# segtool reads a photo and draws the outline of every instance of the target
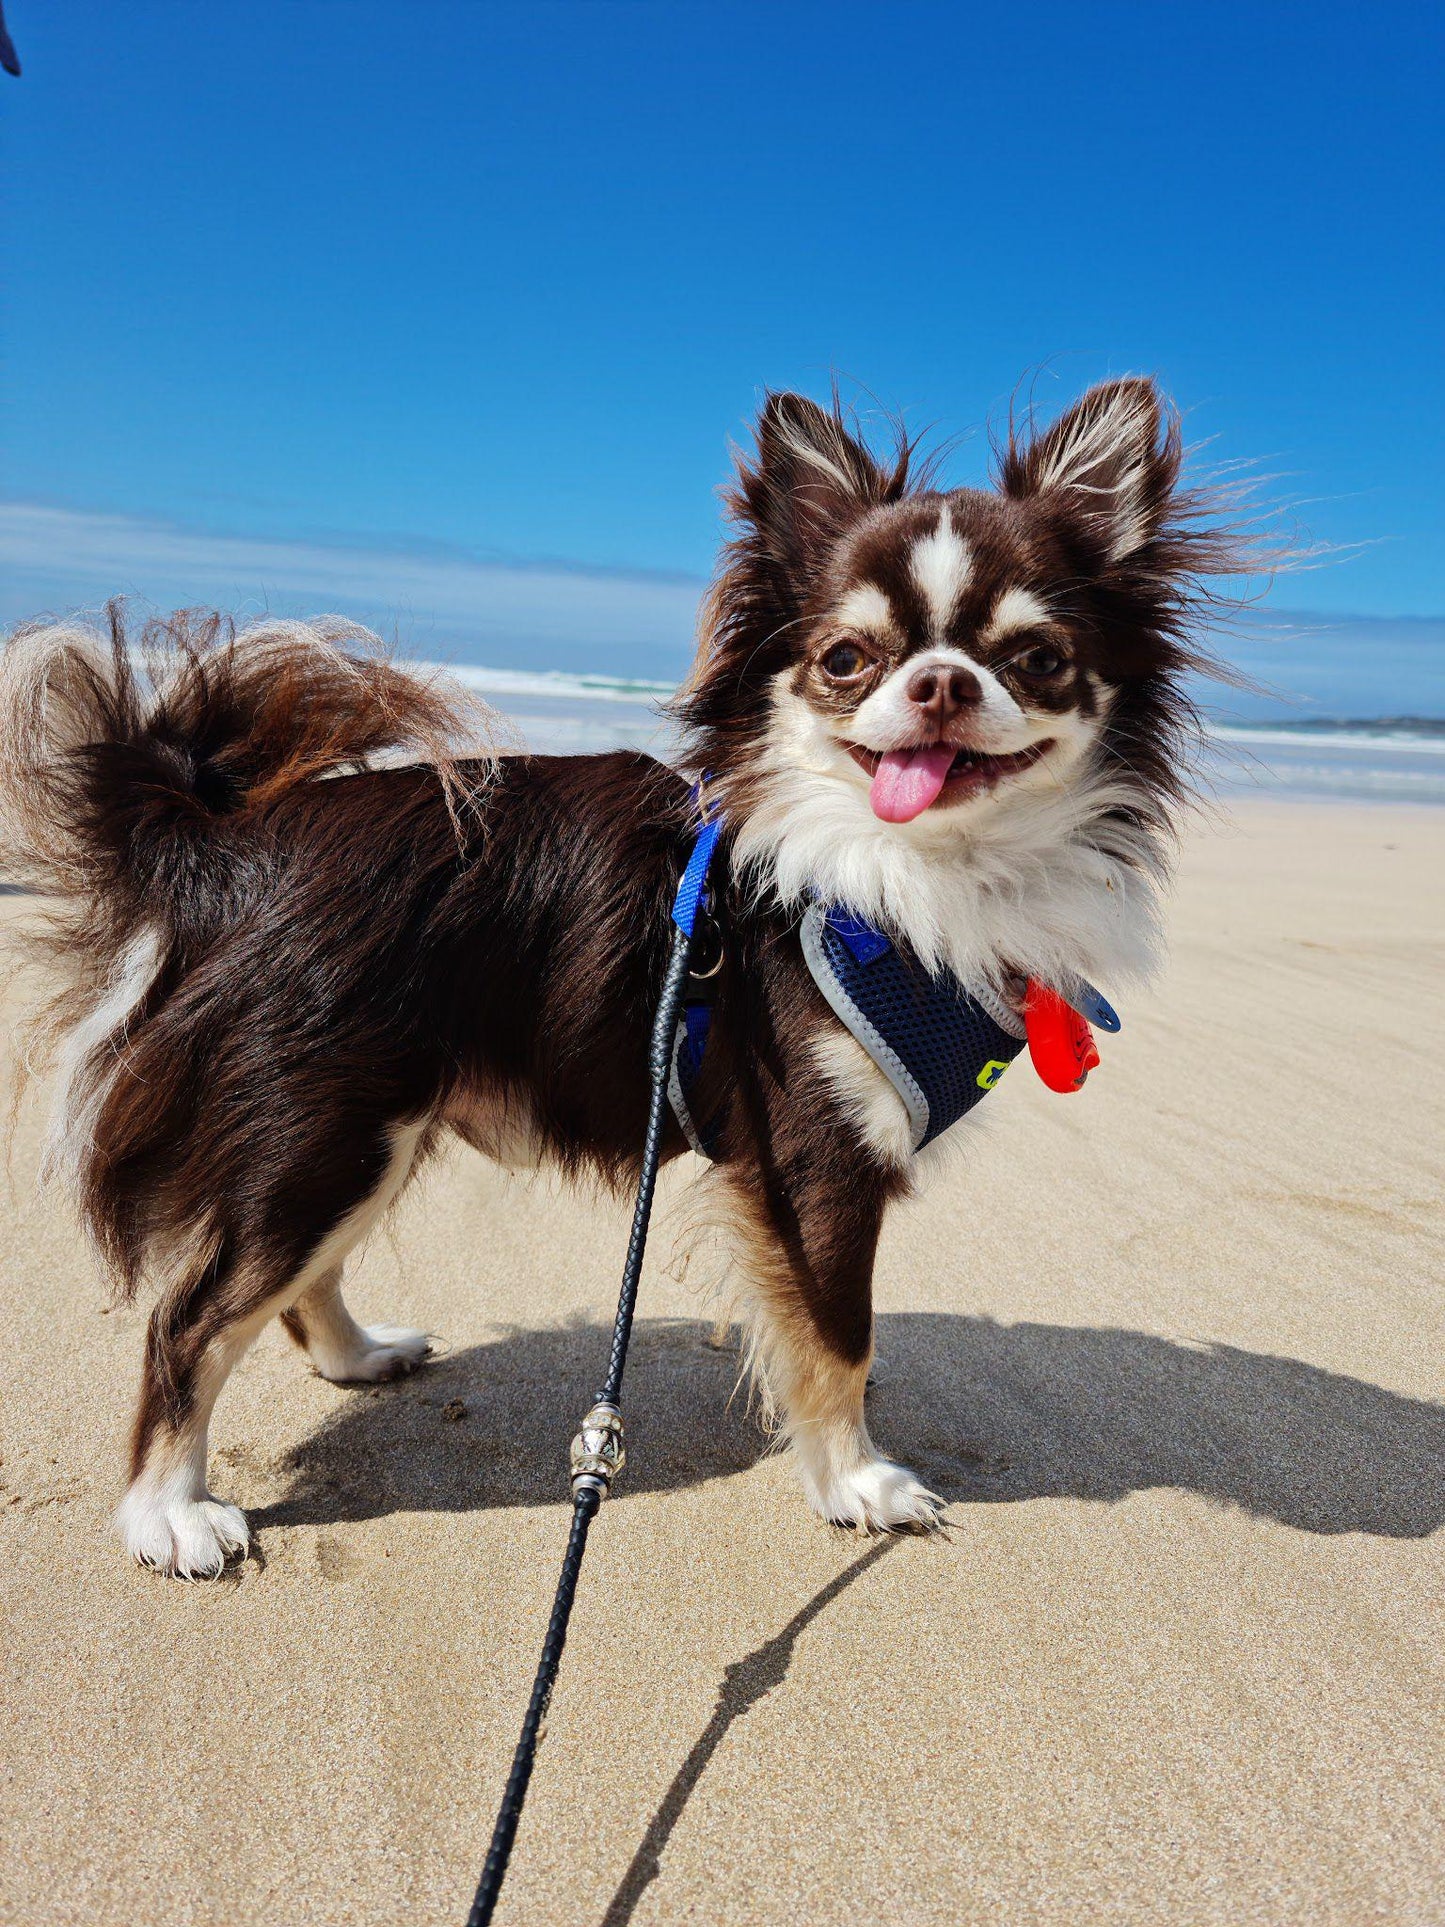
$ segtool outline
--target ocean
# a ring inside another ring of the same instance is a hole
[[[658,711],[688,667],[702,582],[697,576],[518,562],[440,547],[346,546],[333,541],[225,537],[129,517],[0,500],[0,627],[42,611],[97,607],[117,590],[131,596],[134,613],[206,604],[247,617],[339,611],[372,627],[405,656],[453,667],[513,717],[536,750],[577,751],[629,744],[666,753],[670,734]],[[1231,615],[1222,607],[1212,645],[1243,677],[1242,683],[1201,683],[1195,693],[1210,725],[1205,761],[1212,781],[1223,790],[1445,803],[1445,616],[1326,612],[1256,603]],[[1274,593],[1303,592],[1309,575],[1282,579]]]
[[[47,609],[98,608],[107,595],[124,589],[138,618],[150,610],[209,604],[246,618],[337,610],[374,628],[406,657],[443,663],[473,683],[516,720],[526,741],[538,751],[577,751],[629,744],[666,754],[670,735],[658,712],[688,665],[702,583],[697,577],[504,562],[448,550],[356,549],[318,542],[245,540],[22,502],[0,502],[0,627]],[[1223,622],[1212,646],[1243,675],[1242,685],[1201,682],[1195,692],[1210,725],[1205,761],[1211,779],[1221,790],[1445,803],[1445,616],[1326,613],[1256,605]]]
[[[1207,783],[1220,792],[1445,805],[1445,718],[1425,716],[1250,718],[1237,714],[1242,701],[1257,700],[1267,708],[1275,698],[1242,699],[1231,691],[1228,709],[1210,711],[1208,687],[1197,692],[1208,716],[1201,768]],[[674,692],[672,684],[623,678],[452,665],[451,672],[479,691],[519,729],[528,747],[540,752],[573,753],[616,747],[636,747],[666,758],[674,744],[673,732],[660,710]]]

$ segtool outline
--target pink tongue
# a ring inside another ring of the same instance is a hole
[[[876,816],[885,822],[901,823],[913,820],[937,799],[957,752],[946,743],[884,753],[873,777],[869,800]]]

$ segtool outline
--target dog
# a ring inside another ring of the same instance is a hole
[[[42,941],[63,977],[36,1030],[58,1058],[60,1092],[48,1167],[65,1176],[121,1297],[155,1287],[119,1531],[134,1558],[169,1575],[212,1577],[249,1544],[245,1517],[207,1485],[207,1423],[230,1370],[276,1315],[321,1376],[346,1384],[391,1379],[426,1358],[425,1332],[357,1325],[341,1297],[343,1263],[449,1133],[509,1166],[550,1164],[623,1190],[637,1180],[648,1100],[648,1037],[667,961],[670,902],[697,828],[696,779],[724,825],[714,872],[721,965],[696,1104],[714,1119],[714,1212],[732,1235],[754,1363],[815,1512],[864,1531],[932,1528],[942,1501],[871,1442],[863,1411],[872,1349],[871,1273],[886,1209],[939,1168],[949,1138],[916,1155],[900,1096],[822,997],[800,954],[799,919],[812,901],[850,906],[919,961],[1016,1001],[1021,981],[1120,983],[1154,969],[1174,822],[1188,792],[1189,672],[1208,665],[1196,636],[1216,579],[1239,567],[1233,539],[1208,497],[1183,486],[1179,417],[1147,378],[1097,385],[1046,428],[1010,423],[991,490],[940,489],[907,440],[876,455],[844,412],[786,392],[768,396],[728,500],[734,528],[704,607],[696,666],[675,701],[681,768],[626,750],[571,758],[476,752],[485,720],[458,688],[397,668],[345,622],[266,622],[241,632],[192,611],[129,638],[118,608],[103,627],[33,623],[14,634],[0,663],[0,817],[8,858],[58,905]],[[663,1156],[688,1150],[671,1120]]]

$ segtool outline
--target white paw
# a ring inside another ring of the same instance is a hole
[[[908,1469],[879,1456],[863,1460],[845,1469],[836,1467],[824,1471],[802,1464],[803,1481],[810,1505],[830,1522],[867,1532],[932,1530],[940,1524],[944,1500],[924,1486]]]
[[[403,1378],[420,1364],[431,1349],[431,1338],[427,1332],[412,1331],[407,1325],[366,1325],[360,1328],[363,1343],[334,1358],[312,1356],[312,1362],[321,1376],[341,1385],[376,1385],[389,1378]]]
[[[127,1492],[116,1516],[116,1524],[130,1553],[137,1561],[169,1575],[191,1580],[218,1577],[232,1554],[244,1555],[249,1545],[249,1531],[242,1511],[207,1495],[191,1497],[183,1490],[153,1483],[143,1475]]]

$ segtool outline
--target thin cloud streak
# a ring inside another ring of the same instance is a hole
[[[464,556],[208,534],[134,517],[93,513],[22,501],[0,502],[0,621],[8,626],[40,611],[69,611],[121,593],[160,608],[204,603],[243,614],[265,610],[288,615],[338,609],[395,638],[406,653],[515,666],[679,679],[690,657],[701,583],[669,576],[472,560]]]
[[[703,583],[660,573],[590,570],[559,563],[528,565],[413,548],[215,535],[151,520],[13,500],[0,502],[0,624],[9,625],[41,611],[68,612],[122,593],[151,606],[213,605],[237,614],[341,612],[376,629],[408,656],[536,675],[548,671],[676,685],[687,671]],[[1220,653],[1265,685],[1252,693],[1202,685],[1199,696],[1220,720],[1302,719],[1313,716],[1445,715],[1445,618],[1330,616],[1266,606],[1252,609],[1217,638]]]

